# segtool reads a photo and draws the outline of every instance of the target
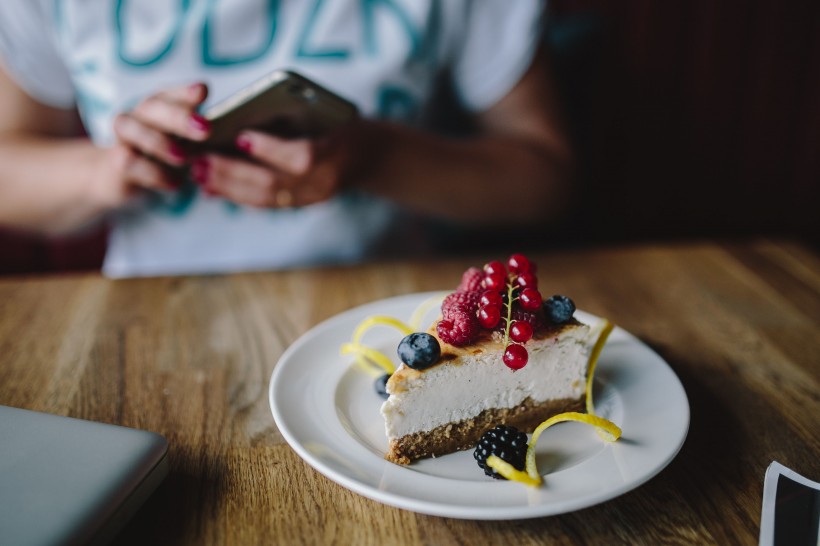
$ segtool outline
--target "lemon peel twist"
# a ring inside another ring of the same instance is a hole
[[[372,363],[383,369],[385,373],[390,374],[395,373],[395,367],[389,357],[379,351],[358,343],[344,343],[340,349],[341,354],[355,354],[359,362]]]
[[[382,352],[362,344],[361,340],[366,332],[375,326],[389,326],[399,330],[403,335],[408,335],[414,331],[409,325],[393,317],[380,315],[376,315],[365,319],[358,325],[354,331],[351,342],[343,344],[340,349],[341,354],[355,354],[357,363],[366,365],[372,363],[383,369],[384,373],[391,374],[395,372],[395,366],[389,357]]]
[[[537,469],[535,457],[535,449],[541,433],[548,428],[560,422],[573,421],[589,424],[595,427],[597,432],[602,439],[608,442],[618,441],[622,433],[621,429],[610,421],[594,414],[594,405],[592,401],[592,389],[593,377],[597,361],[609,335],[615,326],[604,318],[603,326],[591,351],[588,363],[588,374],[586,386],[586,405],[587,413],[569,412],[558,414],[544,421],[534,430],[528,446],[526,456],[525,471],[518,470],[510,464],[496,456],[492,455],[487,458],[487,464],[506,479],[519,482],[529,486],[536,487],[540,486],[543,481]]]

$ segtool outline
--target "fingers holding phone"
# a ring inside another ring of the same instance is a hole
[[[210,122],[195,111],[207,97],[207,88],[203,83],[189,85],[167,89],[150,96],[142,101],[132,110],[118,115],[114,121],[114,132],[119,142],[147,156],[173,167],[178,167],[186,163],[187,155],[180,143],[180,139],[198,142],[205,141],[210,135]]]
[[[348,163],[342,140],[337,138],[309,139],[285,139],[255,131],[244,131],[237,140],[237,148],[247,155],[247,159],[214,154],[208,154],[196,160],[192,172],[193,178],[207,191],[243,205],[262,207],[284,208],[314,204],[328,199],[336,193],[345,174]]]

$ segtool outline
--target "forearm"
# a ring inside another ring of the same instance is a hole
[[[570,194],[570,172],[571,160],[568,148],[557,142],[552,144],[541,139],[507,136],[480,137],[458,140],[445,138],[391,125],[379,124],[373,128],[364,130],[375,136],[358,183],[362,188],[423,212],[475,225],[526,224],[553,221],[567,210]]]
[[[79,228],[99,217],[105,210],[95,186],[96,172],[100,159],[100,150],[86,139],[78,138],[65,139],[13,134],[0,135],[0,224],[17,228],[47,233],[60,233]]]

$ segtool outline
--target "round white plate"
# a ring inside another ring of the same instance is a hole
[[[540,488],[486,477],[474,461],[470,450],[400,466],[383,460],[387,445],[380,409],[383,400],[374,392],[374,378],[353,363],[352,355],[340,355],[339,347],[350,339],[356,326],[369,315],[388,315],[408,322],[417,305],[438,293],[421,293],[381,300],[346,311],[314,327],[287,349],[275,368],[268,391],[274,419],[283,436],[300,457],[325,476],[351,490],[379,502],[424,514],[469,519],[501,520],[537,517],[569,512],[609,500],[641,485],[662,470],[677,454],[683,443],[689,427],[689,406],[682,384],[664,360],[632,335],[616,327],[602,353],[596,373],[594,395],[596,413],[617,423],[623,430],[622,438],[612,445],[601,441],[592,427],[579,423],[562,423],[543,432],[537,446],[537,466],[545,480]],[[375,327],[366,333],[362,342],[391,356],[398,363],[395,348],[403,335],[391,327]],[[575,318],[592,325],[598,318],[578,310]]]

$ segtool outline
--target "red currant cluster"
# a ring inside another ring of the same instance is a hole
[[[537,279],[534,265],[523,254],[514,254],[508,259],[507,267],[499,261],[490,262],[484,266],[485,277],[483,283],[485,290],[479,298],[478,319],[482,327],[492,329],[503,323],[505,351],[502,359],[508,367],[514,370],[523,368],[528,362],[528,353],[524,345],[533,335],[533,323],[527,320],[513,320],[513,307],[516,303],[524,311],[535,312],[540,309],[542,301],[541,295],[537,288]]]
[[[523,344],[532,338],[534,330],[543,320],[541,310],[542,298],[538,291],[535,267],[523,254],[514,254],[509,259],[506,266],[501,261],[494,261],[485,265],[483,269],[471,268],[466,271],[457,290],[446,297],[442,305],[442,319],[437,326],[437,333],[442,340],[453,345],[462,346],[472,342],[478,335],[481,328],[503,330],[505,349],[503,360],[508,367],[515,370],[522,368],[528,362],[528,353]]]

